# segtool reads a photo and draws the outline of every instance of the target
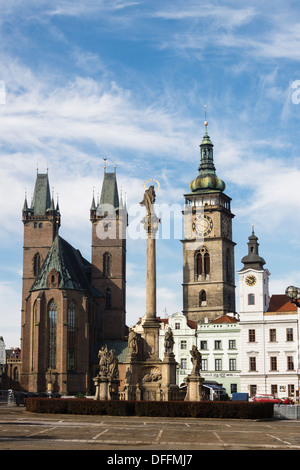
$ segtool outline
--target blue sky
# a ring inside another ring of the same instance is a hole
[[[247,252],[247,241],[253,223],[260,243],[260,251],[271,274],[270,293],[282,293],[289,284],[300,285],[300,268],[298,263],[300,222],[298,215],[300,206],[299,98],[297,81],[300,77],[300,7],[297,1],[268,1],[262,2],[174,0],[157,1],[95,0],[86,1],[0,0],[0,193],[1,197],[0,256],[0,330],[7,347],[19,346],[23,232],[21,213],[26,188],[29,200],[33,191],[37,165],[41,173],[49,167],[50,186],[59,197],[62,219],[61,235],[90,259],[91,231],[89,213],[93,190],[100,192],[103,174],[103,157],[108,158],[108,171],[112,171],[116,161],[119,186],[130,210],[142,199],[144,181],[152,177],[161,183],[156,199],[159,204],[182,205],[191,180],[196,177],[200,157],[199,148],[204,132],[204,106],[207,105],[208,132],[214,144],[214,158],[218,176],[226,182],[226,192],[232,199],[232,210],[235,215],[233,230],[236,272],[241,268],[241,259]],[[158,239],[157,247],[158,316],[166,316],[182,309],[182,246],[179,239]],[[145,240],[129,240],[127,247],[127,325],[134,324],[145,312]]]

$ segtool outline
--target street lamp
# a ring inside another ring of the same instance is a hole
[[[290,286],[286,288],[285,294],[290,298],[292,303],[296,303],[294,304],[298,307],[300,307],[300,301],[299,303],[300,297],[300,288],[292,286]]]

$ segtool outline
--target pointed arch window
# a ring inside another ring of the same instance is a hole
[[[111,254],[107,252],[103,254],[103,275],[107,277],[111,276]]]
[[[195,271],[196,277],[197,279],[202,275],[206,276],[210,274],[210,256],[209,252],[206,247],[204,247],[196,253],[195,258]]]
[[[33,260],[33,271],[35,276],[36,276],[40,273],[41,265],[41,257],[39,253],[36,253]]]
[[[48,305],[48,368],[52,369],[56,369],[56,365],[57,343],[57,306],[53,298]]]
[[[206,294],[205,290],[201,290],[199,294],[199,307],[204,306],[208,305],[207,304],[206,299]]]
[[[75,371],[75,356],[76,342],[75,338],[76,318],[76,305],[74,301],[71,301],[68,305],[68,321],[67,326],[68,324],[67,343],[68,343],[67,350],[67,365],[68,371]]]

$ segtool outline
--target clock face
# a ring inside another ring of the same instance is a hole
[[[248,286],[252,286],[255,285],[256,281],[256,277],[254,275],[250,275],[248,276],[247,276],[245,281]]]
[[[205,215],[203,216],[197,216],[193,221],[193,227],[192,225],[193,230],[196,234],[200,236],[207,235],[211,233],[213,227],[213,223],[211,218],[209,216]]]

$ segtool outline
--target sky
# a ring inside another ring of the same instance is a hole
[[[163,207],[170,208],[178,225],[189,183],[197,176],[200,157],[199,147],[204,133],[205,109],[208,123],[208,133],[214,145],[214,160],[217,174],[226,184],[225,193],[232,198],[233,236],[235,243],[235,272],[242,268],[241,259],[247,252],[247,243],[253,224],[260,243],[260,252],[270,273],[270,294],[281,294],[289,284],[300,286],[300,269],[298,258],[300,247],[300,160],[299,137],[300,107],[300,7],[297,1],[283,1],[151,0],[53,0],[49,2],[42,0],[0,0],[0,331],[7,348],[20,346],[23,227],[21,215],[25,193],[30,201],[33,192],[37,169],[41,173],[48,171],[51,190],[59,200],[62,222],[59,234],[91,260],[91,224],[88,216],[94,190],[96,198],[101,190],[105,158],[108,172],[116,169],[119,189],[127,204],[130,220],[137,221],[144,190],[144,182],[152,179],[160,182],[155,201],[164,221],[168,216]],[[180,234],[172,232],[157,239],[157,316],[164,317],[182,310],[182,246]],[[146,239],[130,235],[127,242],[127,325],[134,325],[145,312]],[[238,306],[238,279],[236,275],[237,301]]]

